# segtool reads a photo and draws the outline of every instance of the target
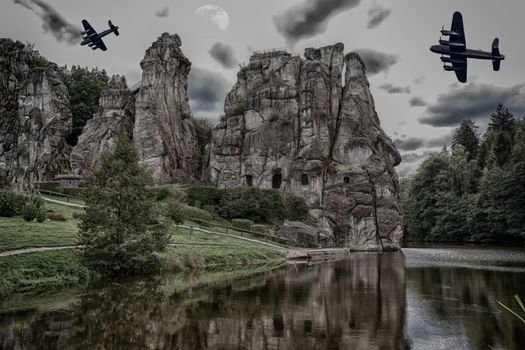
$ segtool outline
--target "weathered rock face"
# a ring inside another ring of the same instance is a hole
[[[206,180],[219,187],[250,185],[266,188],[277,188],[300,195],[305,198],[311,213],[317,220],[316,231],[325,246],[344,246],[357,250],[396,250],[400,248],[403,231],[398,178],[394,168],[400,161],[400,155],[391,141],[381,129],[366,75],[364,62],[356,53],[345,55],[342,43],[318,49],[306,49],[304,59],[282,51],[253,54],[248,65],[238,73],[238,81],[226,98],[225,111],[230,118],[215,128],[209,151],[208,165],[204,175]]]
[[[58,67],[52,63],[36,62],[36,54],[19,42],[14,42],[9,39],[0,39],[0,181],[19,188],[30,187],[34,182],[48,180],[68,168],[68,161],[69,149],[66,143],[66,137],[71,133],[72,121],[67,88],[61,80]]]
[[[146,52],[145,56],[141,63],[143,71],[140,89],[136,97],[136,116],[133,134],[133,138],[141,159],[142,165],[150,171],[156,183],[164,183],[176,181],[186,181],[194,177],[197,166],[197,142],[187,95],[187,79],[192,64],[184,55],[180,48],[181,41],[178,35],[171,35],[164,33]]]
[[[133,136],[133,129],[135,118],[135,100],[131,93],[126,89],[120,90],[110,90],[103,93],[100,98],[99,103],[99,111],[87,123],[84,128],[76,146],[72,150],[70,158],[72,170],[79,175],[88,175],[101,159],[101,155],[105,152],[111,151],[119,135],[127,134],[130,138]]]

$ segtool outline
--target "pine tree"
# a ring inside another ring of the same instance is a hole
[[[512,237],[518,240],[525,241],[525,120],[521,120],[519,123],[519,127],[515,137],[516,142],[512,154],[511,159],[513,163],[510,173],[508,182],[510,198],[506,203],[507,207],[506,214],[509,225],[509,232]]]
[[[473,159],[477,158],[479,149],[479,136],[477,131],[478,127],[474,122],[469,119],[465,119],[456,130],[453,136],[452,145],[453,148],[458,145],[462,145],[467,153],[469,161]]]
[[[491,115],[489,127],[488,131],[489,135],[489,139],[491,146],[489,162],[489,166],[494,164],[500,167],[504,166],[509,159],[512,152],[514,136],[515,132],[516,120],[513,114],[505,107],[501,104],[499,104],[496,110],[496,112]]]
[[[165,226],[160,222],[158,208],[152,192],[147,190],[146,186],[150,183],[150,179],[143,168],[138,163],[139,158],[134,146],[126,136],[122,136],[118,140],[113,152],[103,155],[100,167],[96,169],[88,180],[89,186],[85,196],[86,207],[84,216],[80,225],[79,242],[83,247],[81,251],[81,260],[89,269],[108,276],[140,274],[156,271],[160,268],[160,261],[155,253],[164,250],[169,237]]]

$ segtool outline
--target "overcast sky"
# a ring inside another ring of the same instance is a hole
[[[303,53],[305,47],[318,47],[340,42],[344,43],[346,52],[358,50],[367,60],[372,91],[383,128],[392,139],[397,140],[404,159],[398,170],[403,176],[433,150],[439,150],[450,138],[452,130],[464,118],[470,117],[484,130],[491,112],[500,101],[506,104],[520,117],[525,113],[525,45],[523,40],[525,5],[524,0],[401,0],[226,0],[212,1],[190,0],[2,0],[0,7],[0,36],[33,43],[44,56],[60,65],[77,65],[104,68],[111,74],[125,74],[130,85],[141,79],[139,63],[145,51],[162,32],[178,33],[182,40],[182,50],[193,63],[189,89],[194,116],[215,119],[222,113],[224,97],[235,81],[239,63],[248,62],[251,51],[286,47],[292,52]],[[500,51],[507,56],[500,72],[493,72],[489,61],[469,61],[469,83],[457,84],[454,73],[443,71],[439,56],[431,53],[428,48],[437,42],[442,24],[449,28],[454,10],[461,10],[464,18],[468,48],[489,50],[494,37],[500,37]],[[108,19],[120,27],[121,36],[105,38],[108,52],[92,51],[78,44],[78,29],[82,19],[88,19],[97,31],[106,29]],[[216,11],[217,6],[225,10],[226,15]],[[215,5],[200,10],[204,5]]]

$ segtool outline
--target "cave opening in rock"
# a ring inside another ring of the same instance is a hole
[[[345,184],[349,184],[350,180],[351,179],[347,176],[345,176],[343,180]]]
[[[303,186],[305,186],[309,185],[309,179],[308,174],[302,174],[301,178],[301,182]]]
[[[246,175],[246,185],[250,187],[254,186],[253,185],[253,175]]]
[[[279,189],[281,187],[282,181],[282,176],[279,172],[278,174],[274,174],[272,180],[272,188],[275,189]]]

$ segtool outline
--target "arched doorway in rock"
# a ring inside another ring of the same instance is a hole
[[[350,180],[350,177],[349,176],[345,176],[343,179],[343,180],[345,184],[349,184]]]
[[[278,189],[281,187],[282,181],[282,174],[278,173],[277,173],[273,175],[272,180],[272,188],[274,189]]]

